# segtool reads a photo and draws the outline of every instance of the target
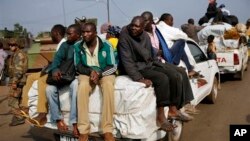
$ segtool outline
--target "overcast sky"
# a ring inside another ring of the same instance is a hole
[[[74,18],[84,16],[88,18],[98,18],[98,29],[101,24],[108,21],[107,6],[107,0],[0,0],[0,29],[4,29],[6,27],[12,30],[15,23],[19,23],[29,31],[36,35],[38,32],[45,31],[50,31],[51,27],[55,24],[59,23],[67,26],[74,23]],[[142,12],[147,10],[152,12],[155,17],[160,17],[161,14],[165,13],[169,13],[173,15],[174,19],[174,26],[179,28],[181,24],[186,23],[188,18],[194,18],[196,22],[205,14],[208,4],[208,0],[109,0],[110,14],[110,19],[111,23],[117,25],[122,26],[128,24],[133,17],[142,13]],[[217,0],[218,5],[222,4],[222,3],[226,5],[226,8],[230,10],[231,14],[238,16],[240,22],[245,23],[248,18],[250,18],[250,9],[249,11],[250,4],[250,0]]]

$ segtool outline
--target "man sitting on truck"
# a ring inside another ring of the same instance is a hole
[[[156,25],[159,37],[158,36],[159,39],[162,38],[162,40],[159,40],[162,47],[163,53],[163,57],[165,58],[166,54],[165,56],[164,50],[169,50],[172,57],[171,62],[169,60],[165,60],[169,62],[169,63],[173,63],[175,65],[179,65],[181,59],[184,62],[187,68],[189,77],[199,77],[200,75],[198,72],[194,71],[194,67],[191,65],[190,61],[192,57],[188,57],[191,56],[191,53],[188,54],[188,49],[186,49],[186,45],[185,40],[189,39],[188,38],[187,34],[180,30],[174,27],[173,26],[173,19],[172,15],[168,13],[163,13],[165,14],[162,14],[157,25]]]
[[[55,80],[60,81],[60,80],[62,76],[61,71],[59,67],[63,61],[70,60],[74,58],[74,48],[76,44],[80,42],[81,38],[81,33],[79,25],[75,24],[68,26],[66,34],[67,34],[67,41],[63,43],[60,47],[58,51],[55,55],[54,59],[52,63],[49,71],[52,73],[52,78]],[[61,87],[59,86],[52,85],[48,85],[46,88],[46,95],[50,106],[51,120],[57,124],[57,127],[60,132],[65,132],[69,129],[68,128],[65,122],[62,114],[60,110],[59,92],[58,92]],[[75,79],[69,84],[70,90],[70,99],[71,101],[69,122],[73,125],[73,135],[77,137],[78,137],[79,133],[77,129],[77,108],[76,99],[78,83],[77,79]]]
[[[48,74],[41,75],[41,71],[36,73],[31,73],[27,78],[26,83],[23,88],[22,93],[23,93],[22,98],[21,105],[20,114],[25,117],[29,117],[28,110],[29,110],[28,101],[28,93],[30,89],[32,86],[33,82],[37,80],[38,88],[38,96],[37,111],[38,115],[37,116],[33,118],[29,118],[28,121],[36,126],[40,127],[44,125],[47,121],[47,116],[46,118],[48,111],[48,104],[45,92],[47,86],[46,81]],[[57,51],[62,43],[66,41],[64,37],[65,35],[66,28],[62,25],[61,24],[57,24],[53,26],[51,30],[51,35],[52,41],[58,44],[56,50]]]
[[[190,121],[191,118],[183,114],[178,110],[184,105],[189,102],[193,99],[193,94],[188,77],[184,69],[176,67],[177,66],[167,63],[162,63],[152,56],[152,45],[150,39],[148,35],[144,30],[145,23],[145,19],[140,16],[134,17],[129,25],[124,27],[120,35],[118,46],[119,66],[119,70],[121,74],[125,74],[129,76],[132,80],[139,82],[144,83],[146,87],[153,85],[155,90],[157,109],[157,118],[156,120],[161,129],[165,131],[172,131],[176,126],[169,122],[166,116],[165,117],[164,107],[169,106],[168,119],[176,119],[184,121]]]
[[[101,127],[104,134],[104,141],[115,141],[112,133],[113,131],[113,116],[115,107],[114,106],[114,87],[115,77],[114,73],[116,72],[117,68],[116,62],[113,50],[111,45],[105,41],[101,40],[97,35],[96,26],[94,23],[86,23],[81,26],[82,34],[83,41],[76,48],[76,56],[77,72],[80,74],[78,78],[79,83],[77,95],[78,117],[78,129],[80,133],[79,141],[88,141],[88,135],[90,132],[89,109],[89,97],[96,85],[99,85],[102,91],[103,102],[102,106],[102,110]]]

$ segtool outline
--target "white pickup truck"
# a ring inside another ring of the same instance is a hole
[[[208,25],[198,32],[198,37],[200,41],[200,45],[201,45],[204,52],[206,52],[207,48],[207,37],[210,35],[214,35],[215,37],[214,41],[217,49],[216,55],[217,57],[217,61],[219,68],[221,74],[232,73],[230,74],[235,74],[234,76],[240,80],[242,80],[244,71],[247,70],[248,55],[247,40],[244,36],[241,36],[240,39],[224,39],[224,35],[225,31],[230,31],[233,27],[228,24],[224,23],[222,24]]]
[[[234,76],[240,80],[244,79],[243,78],[244,71],[248,70],[247,69],[248,57],[248,48],[246,44],[245,43],[239,44],[239,40],[235,40],[231,39],[226,40],[222,38],[219,38],[219,41],[215,42],[216,44],[217,50],[216,54],[217,58],[217,61],[219,68],[221,74],[232,73],[230,74],[235,74]]]
[[[155,141],[165,137],[170,141],[176,141],[180,140],[181,135],[182,131],[182,122],[176,120],[176,123],[178,126],[174,131],[167,134],[167,137],[165,132],[158,130],[158,128],[155,121],[156,117],[156,111],[155,109],[156,105],[153,87],[145,88],[144,83],[135,82],[126,76],[117,76],[115,84],[115,103],[116,111],[114,116],[114,120],[113,124],[115,129],[114,129],[113,133],[118,140],[129,141],[133,140],[148,141]],[[207,84],[199,86],[196,79],[190,79],[191,86],[194,94],[194,100],[190,103],[193,105],[198,105],[205,97],[211,103],[215,103],[218,93],[218,87],[220,84],[220,76],[218,67],[215,60],[209,60],[199,46],[192,40],[187,40],[187,47],[190,51],[192,58],[193,63],[195,70],[200,72],[204,77],[207,82]],[[91,125],[91,133],[97,133],[100,131],[99,122],[100,124],[101,106],[101,92],[99,88],[100,87],[96,87],[93,93],[90,97],[90,107],[89,113]],[[29,113],[31,117],[36,116],[36,107],[38,94],[37,91],[37,82],[35,81],[32,87],[29,92],[29,101],[30,109]],[[61,109],[64,114],[64,119],[67,124],[70,106],[68,92],[67,88],[60,91],[60,95]],[[78,140],[69,134],[59,134],[59,141],[71,141]],[[56,124],[51,122],[50,118],[50,114],[48,114],[48,120],[45,126],[51,129],[56,129]]]

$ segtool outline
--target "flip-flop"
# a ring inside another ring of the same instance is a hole
[[[168,116],[168,119],[173,120],[179,120],[185,122],[187,122],[193,120],[193,119],[190,115],[190,117],[183,114],[184,113],[178,112],[177,111],[177,116]]]
[[[35,126],[38,127],[44,127],[44,125],[41,125],[40,122],[34,119],[30,118],[29,117],[26,121],[30,124]]]
[[[194,71],[194,74],[190,75],[187,76],[191,79],[196,78],[196,79],[203,78],[204,78],[204,76],[198,72]]]
[[[17,109],[12,113],[15,115],[21,116],[25,118],[29,118],[29,116],[25,111],[18,109]]]
[[[207,82],[205,79],[200,78],[198,79],[197,80],[198,88],[208,83]]]
[[[164,130],[162,131],[170,132],[174,130],[175,127],[176,129],[177,125],[175,124],[170,123],[168,120],[166,120],[161,124],[160,125],[159,131],[160,130]],[[158,122],[158,124],[159,124],[159,123]]]
[[[200,113],[200,110],[198,110],[195,108],[191,109],[187,108],[187,110],[185,107],[185,113],[189,114],[196,115]]]

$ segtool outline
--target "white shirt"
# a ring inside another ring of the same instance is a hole
[[[62,39],[61,40],[58,44],[56,50],[57,51],[58,51],[62,43],[66,41],[66,39],[64,38]]]
[[[171,48],[174,43],[173,40],[175,40],[182,39],[187,40],[188,38],[187,34],[185,33],[181,30],[177,28],[167,25],[165,22],[161,21],[155,26],[157,27],[164,38],[165,42],[166,42],[169,48]]]
[[[227,16],[230,15],[230,11],[225,8],[221,8],[221,10],[224,16],[225,15]]]
[[[182,39],[187,40],[188,38],[187,34],[185,33],[181,30],[177,28],[167,25],[165,22],[161,21],[156,25],[158,29],[162,35],[169,48],[171,48],[173,46],[174,42],[174,40]],[[188,59],[190,63],[190,64],[194,66],[195,62],[195,60],[194,60],[192,55],[186,43],[185,44],[185,45],[184,49],[187,55]]]
[[[95,48],[93,54],[90,53],[89,49],[84,41],[83,48],[85,48],[86,52],[87,64],[90,66],[95,66],[100,67],[98,57],[99,44],[99,40],[97,38],[97,43]]]

